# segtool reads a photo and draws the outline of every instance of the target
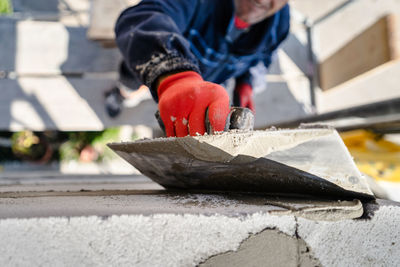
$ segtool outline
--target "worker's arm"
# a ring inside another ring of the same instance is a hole
[[[123,55],[124,59],[128,66],[141,80],[146,85],[151,89],[154,99],[158,102],[157,89],[155,83],[160,76],[164,74],[190,70],[199,72],[197,61],[191,52],[189,43],[182,35],[194,13],[199,0],[142,0],[139,4],[124,11],[119,18],[115,28],[117,44]]]
[[[229,97],[224,88],[216,84],[204,81],[200,75],[196,59],[191,52],[189,43],[182,35],[196,9],[197,1],[191,0],[144,0],[137,6],[129,9],[122,13],[117,23],[116,28],[117,43],[128,66],[140,77],[144,84],[150,87],[154,99],[159,102],[160,115],[165,127],[167,136],[179,136],[205,134],[205,118],[207,109],[211,128],[215,131],[220,131],[224,129],[226,119],[230,110],[229,103]]]

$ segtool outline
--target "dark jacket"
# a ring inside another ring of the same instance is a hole
[[[142,0],[139,5],[126,9],[120,16],[115,27],[117,44],[123,55],[126,64],[136,77],[151,89],[154,100],[158,100],[154,83],[160,75],[181,70],[192,70],[200,73],[205,80],[217,83],[222,83],[233,76],[238,80],[250,82],[249,68],[256,65],[259,61],[263,61],[268,68],[270,64],[272,54],[289,33],[289,9],[287,5],[276,14],[257,24],[253,25],[239,35],[233,26],[234,8],[233,0]]]

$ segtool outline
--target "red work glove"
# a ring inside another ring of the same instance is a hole
[[[205,116],[207,108],[210,123],[213,131],[223,131],[227,117],[230,111],[229,101],[229,97],[225,89],[220,85],[204,81],[198,73],[191,71],[187,71],[176,74],[174,74],[162,80],[158,89],[160,115],[165,127],[167,137],[175,136],[182,137],[189,134],[193,136],[197,134],[204,134],[206,130],[205,125]]]
[[[251,110],[255,113],[254,101],[253,100],[253,92],[252,87],[250,84],[246,83],[241,83],[236,86],[234,92],[234,105],[237,106],[248,108]]]

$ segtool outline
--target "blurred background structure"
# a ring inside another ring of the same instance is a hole
[[[106,143],[112,141],[130,141],[138,138],[158,136],[160,132],[154,114],[158,108],[152,99],[145,99],[127,108],[115,119],[108,117],[104,107],[104,94],[116,84],[121,56],[115,45],[113,27],[120,12],[128,6],[138,4],[139,0],[0,0],[0,164],[0,177],[20,177],[22,172],[32,174],[32,170],[39,170],[41,174],[50,173],[128,174],[137,173],[134,169],[107,152]],[[372,182],[384,188],[384,194],[393,199],[400,199],[400,97],[400,0],[291,0],[292,24],[290,36],[279,50],[265,80],[259,82],[256,91],[256,128],[263,129],[271,126],[284,127],[295,127],[302,122],[328,122],[343,132],[343,137],[362,172],[370,176]]]

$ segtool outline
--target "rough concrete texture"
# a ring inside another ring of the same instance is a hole
[[[128,143],[108,144],[111,148],[145,175],[166,187],[175,187],[214,190],[235,190],[273,192],[285,193],[338,195],[347,193],[368,196],[373,196],[364,178],[359,172],[341,138],[334,129],[295,129],[293,130],[239,131],[226,132],[215,135],[175,138],[164,138],[144,140]]]
[[[369,204],[364,219],[329,222],[314,221],[290,216],[276,216],[266,213],[243,214],[234,217],[217,214],[206,215],[200,214],[167,214],[110,216],[56,217],[21,219],[0,219],[0,266],[52,266],[56,265],[81,266],[95,265],[100,266],[195,266],[201,263],[217,266],[226,265],[225,263],[240,264],[247,258],[251,257],[255,265],[261,261],[288,266],[308,266],[316,264],[324,266],[399,266],[400,262],[400,230],[398,223],[400,216],[400,207],[393,203],[382,203],[378,204]]]
[[[337,222],[333,223],[319,222],[313,222],[299,218],[298,225],[298,235],[305,240],[312,249],[316,258],[319,259],[323,266],[400,266],[400,228],[399,224],[400,214],[400,207],[388,206],[384,206],[375,212],[374,216],[370,219]]]
[[[37,219],[9,219],[0,221],[0,265],[5,266],[28,265],[33,266],[48,265],[59,265],[82,266],[86,265],[109,266],[130,266],[134,265],[147,266],[193,266],[213,255],[237,249],[242,241],[252,233],[256,233],[266,228],[277,227],[286,234],[293,235],[295,230],[295,222],[294,217],[280,217],[258,214],[241,218],[231,218],[219,215],[210,216],[198,215],[167,215],[157,214],[152,216],[113,216],[108,218],[92,217],[57,218]]]

